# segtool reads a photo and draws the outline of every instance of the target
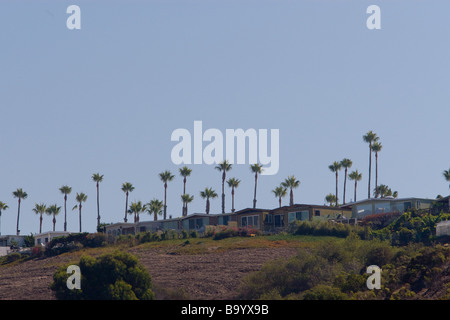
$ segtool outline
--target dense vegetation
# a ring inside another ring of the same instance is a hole
[[[71,290],[67,288],[67,280],[70,275],[66,272],[68,266],[60,267],[54,275],[54,281],[51,287],[58,299],[91,300],[150,300],[155,298],[152,289],[151,277],[146,269],[140,264],[135,256],[125,252],[118,251],[113,253],[103,255],[97,258],[89,256],[82,256],[78,264],[81,274],[81,289],[73,289]]]
[[[447,284],[450,276],[450,249],[441,245],[430,247],[419,244],[413,244],[402,247],[394,247],[387,241],[376,240],[368,241],[361,240],[356,234],[352,233],[346,239],[326,241],[313,248],[301,249],[296,256],[286,261],[280,260],[269,262],[259,271],[248,276],[244,280],[240,289],[240,299],[311,299],[318,300],[369,299],[407,299],[422,298],[428,295],[446,299],[450,298],[450,288]],[[369,290],[366,285],[367,278],[366,269],[368,265],[377,265],[382,269],[381,282],[382,286],[380,290]]]

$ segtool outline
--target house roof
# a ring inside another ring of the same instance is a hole
[[[255,212],[268,212],[272,210],[270,209],[253,208],[244,208],[246,209],[242,209],[235,212],[234,214],[241,214]]]
[[[343,208],[339,206],[337,207],[323,205],[307,204],[295,204],[291,206],[284,206],[276,208],[270,210],[271,212],[279,210],[287,209],[288,211],[291,207],[292,209],[303,208],[313,208],[322,209],[341,210],[346,209],[348,208]]]
[[[404,198],[382,197],[384,198],[374,198],[366,199],[355,202],[345,204],[340,206],[342,208],[347,208],[345,207],[351,208],[353,205],[358,204],[372,202],[384,202],[388,201],[399,202],[411,201],[415,200],[424,201],[434,201],[433,199],[425,198],[410,197]]]

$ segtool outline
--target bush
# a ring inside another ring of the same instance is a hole
[[[85,237],[85,238],[81,240],[81,244],[85,247],[93,248],[105,246],[106,244],[106,235],[103,233],[97,232],[99,233],[89,234]]]
[[[28,236],[25,236],[24,239],[24,246],[27,247],[33,247],[35,244],[35,239],[33,235],[32,234]]]
[[[3,258],[3,264],[6,264],[14,262],[22,259],[23,258],[22,254],[21,254],[17,252],[14,252],[7,255]]]
[[[157,232],[146,232],[142,234],[140,234],[140,240],[139,238],[140,243],[145,243],[150,242],[161,241],[161,237],[159,233]]]
[[[195,231],[191,231],[190,236],[192,238],[198,238],[199,236],[198,232],[194,230]]]
[[[307,291],[306,291],[303,297],[304,300],[344,300],[348,299],[348,296],[337,288],[325,285],[319,285]]]
[[[295,221],[290,224],[288,229],[289,233],[296,235],[303,235],[326,236],[331,236],[343,238],[349,236],[351,232],[357,233],[359,237],[363,239],[367,237],[365,229],[359,226],[355,226],[347,224],[337,223],[329,221],[321,221],[317,222],[303,221]]]
[[[40,258],[44,256],[45,254],[45,248],[39,245],[38,246],[34,246],[31,250],[31,257],[34,258]]]
[[[219,240],[231,237],[244,237],[260,235],[261,231],[260,230],[249,227],[244,227],[236,228],[238,227],[229,228],[224,226],[219,229],[215,229],[213,233],[212,234],[212,239],[215,240]]]
[[[146,269],[139,263],[137,258],[129,253],[118,251],[110,254],[106,254],[96,258],[89,256],[83,256],[80,260],[79,264],[81,275],[81,289],[68,290],[66,282],[69,276],[66,272],[67,266],[59,268],[53,277],[53,282],[50,287],[55,293],[56,298],[64,300],[68,299],[85,300],[150,300],[155,298],[152,290],[151,277]]]

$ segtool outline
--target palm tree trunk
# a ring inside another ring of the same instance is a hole
[[[293,206],[294,204],[293,190],[294,189],[290,188],[290,206]]]
[[[282,203],[282,199],[280,195],[279,200],[279,206],[281,209]]]
[[[209,214],[210,208],[210,203],[209,198],[207,198],[206,203],[206,214]]]
[[[167,206],[166,202],[167,196],[166,198],[167,192],[166,193],[167,189],[167,183],[165,183],[164,186],[164,220],[166,220]]]
[[[18,210],[17,219],[16,234],[19,235],[20,233],[19,227],[19,223],[20,209],[21,200],[19,197],[18,202]]]
[[[379,153],[375,152],[376,166],[376,175],[375,180],[376,186],[375,190],[377,190],[378,184],[378,154]],[[377,192],[376,194],[378,194]]]
[[[369,148],[369,170],[368,187],[368,199],[370,199],[370,195],[371,179],[371,160],[372,150],[372,146],[370,143]]]
[[[232,212],[234,212],[235,211],[234,206],[234,196],[235,192],[234,191],[234,187],[232,187]]]
[[[226,174],[224,169],[222,177],[222,213],[225,213],[225,198],[224,185],[226,177]]]
[[[338,206],[338,172],[336,169],[336,206]]]
[[[347,173],[347,168],[345,168],[344,186],[343,199],[343,203],[345,206],[346,198],[346,189]]]
[[[126,199],[125,214],[124,221],[126,224],[127,220],[127,216],[128,200],[128,196],[129,194],[127,190],[126,195]]]
[[[64,200],[64,210],[65,214],[64,215],[64,231],[67,231],[67,213],[66,204],[67,200],[67,196],[65,193]]]
[[[79,210],[79,231],[81,234],[82,230],[82,223],[81,214],[82,206],[80,201]]]
[[[98,212],[97,221],[97,228],[100,224],[100,218],[99,203],[99,184],[97,181],[97,214]]]
[[[257,202],[256,198],[257,184],[257,172],[255,175],[255,183],[254,194],[253,207],[255,210],[256,206],[256,202]]]
[[[42,224],[43,220],[42,213],[40,215],[40,224],[39,233],[42,233]]]
[[[354,197],[354,202],[358,201],[357,200],[356,198],[357,192],[357,180],[355,180],[355,184]]]
[[[53,231],[55,231],[55,227],[56,221],[55,215],[53,215]]]
[[[183,217],[187,215],[187,204],[184,200],[183,202],[182,215]],[[183,195],[187,194],[186,193],[186,177],[184,177],[183,182]]]

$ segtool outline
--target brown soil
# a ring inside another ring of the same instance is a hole
[[[223,300],[236,298],[238,287],[242,278],[249,273],[260,269],[265,262],[282,257],[291,257],[297,252],[295,248],[261,248],[228,250],[223,252],[189,255],[173,254],[152,249],[129,248],[130,252],[138,256],[141,262],[148,270],[151,275],[158,299],[179,299],[183,298],[201,300]],[[55,299],[52,292],[49,288],[54,273],[59,266],[74,261],[74,256],[69,254],[41,259],[36,259],[0,267],[0,300],[50,300]]]

